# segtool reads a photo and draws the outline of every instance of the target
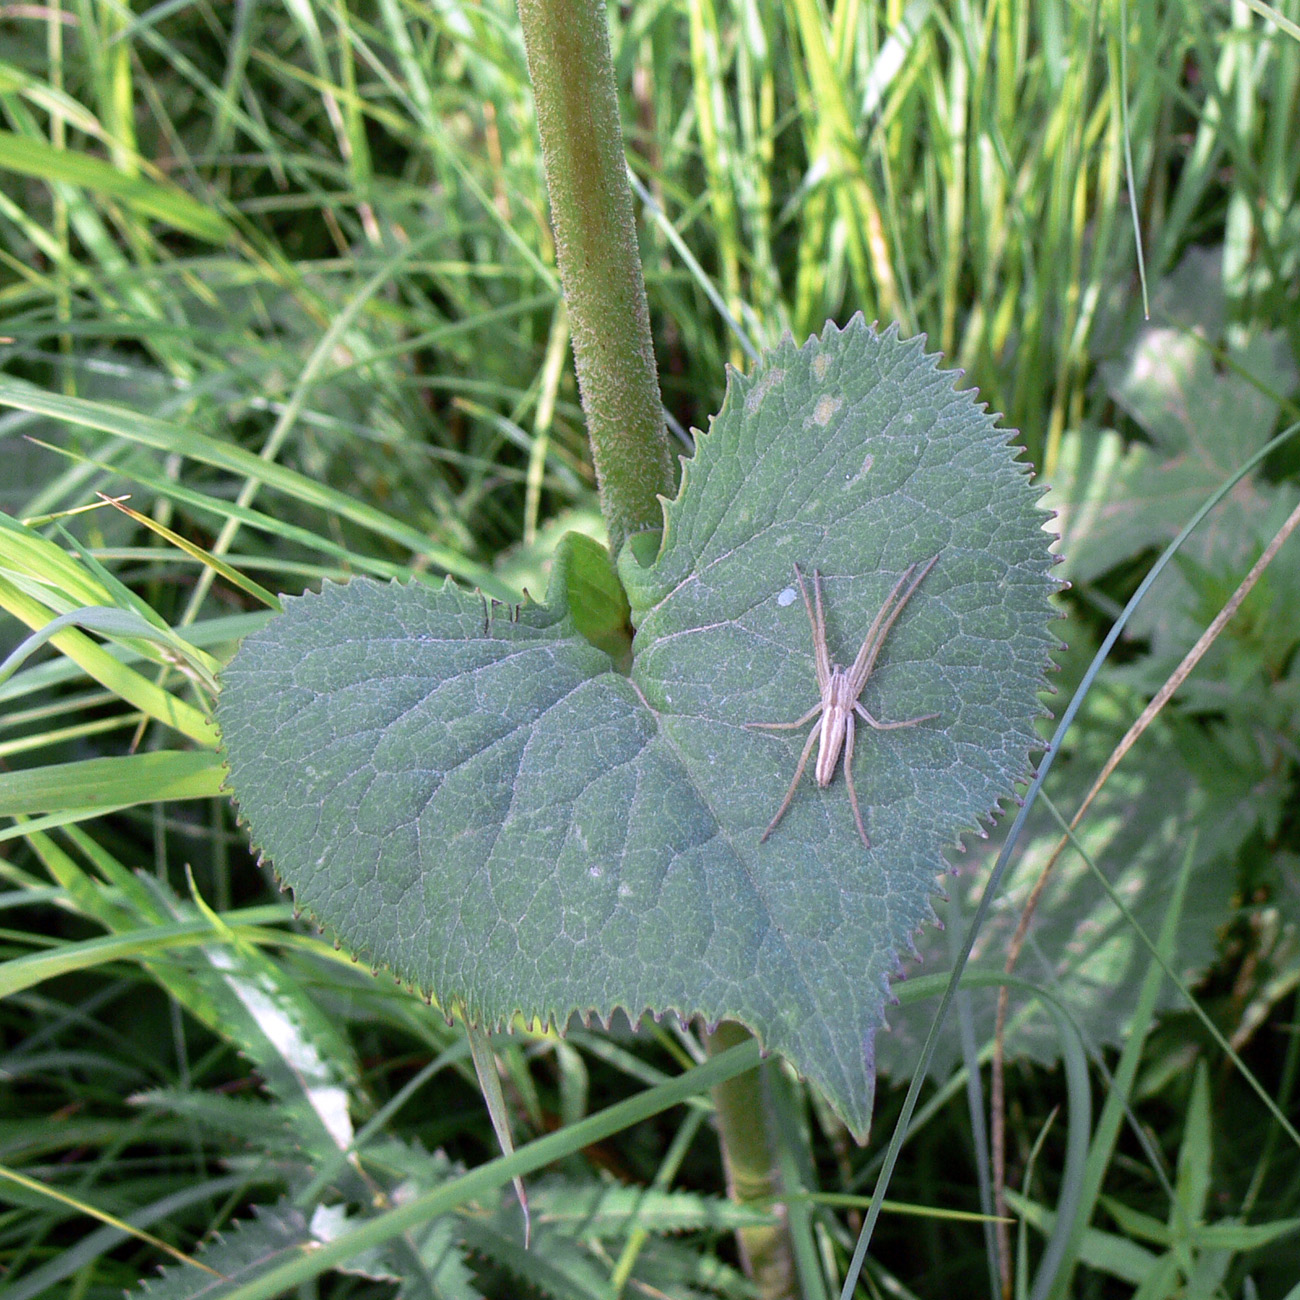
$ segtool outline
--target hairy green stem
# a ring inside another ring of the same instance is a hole
[[[625,159],[605,9],[600,0],[518,0],[534,93],[558,258],[572,333],[577,374],[613,556],[630,536],[663,527],[659,496],[674,492],[673,465],[664,423]]]
[[[737,1235],[742,1262],[761,1300],[780,1300],[797,1295],[796,1271],[779,1174],[779,1155],[771,1128],[773,1112],[763,1086],[763,1073],[768,1066],[762,1063],[758,1068],[727,1080],[711,1089],[717,1115],[729,1194],[737,1204],[757,1203],[772,1208],[778,1217],[772,1226],[742,1228]],[[710,1056],[753,1039],[748,1030],[734,1021],[723,1021],[705,1040]]]

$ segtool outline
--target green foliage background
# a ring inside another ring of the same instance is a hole
[[[566,1125],[533,1251],[524,1255],[501,1169],[471,1183],[495,1148],[459,1030],[298,927],[255,868],[220,787],[208,682],[279,591],[352,576],[455,576],[499,596],[544,589],[547,559],[565,527],[600,534],[557,288],[522,50],[509,4],[124,5],[85,1],[0,15],[0,459],[2,651],[59,615],[76,615],[0,686],[5,1048],[0,1166],[33,1182],[1,1178],[0,1261],[12,1295],[114,1296],[171,1263],[162,1294],[189,1295],[205,1273],[168,1257],[239,1219],[222,1249],[246,1261],[251,1296],[272,1263],[417,1200],[441,1212],[320,1279],[321,1292],[487,1295],[527,1283],[546,1295],[607,1294],[625,1283],[686,1294],[741,1294],[714,1143],[698,1106],[647,1115],[699,1046],[669,1026],[499,1043],[520,1154],[535,1135]],[[1295,6],[838,5],[681,2],[610,14],[631,164],[647,191],[641,238],[666,404],[683,437],[721,404],[724,362],[746,356],[719,303],[760,346],[863,312],[929,338],[1011,425],[1058,495],[1073,590],[1061,700],[1154,553],[1223,475],[1295,418],[1300,229],[1294,137],[1300,69]],[[1082,828],[1085,847],[1153,934],[1175,917],[1166,953],[1283,1111],[1295,1112],[1298,982],[1296,542],[1292,541]],[[1141,1058],[1127,1101],[1143,1127],[1096,1146],[1105,1201],[1078,1256],[1093,1279],[1171,1295],[1193,1275],[1206,1294],[1284,1295],[1293,1282],[1298,1151],[1167,985],[1153,1007],[1134,995],[1150,968],[1145,948],[1078,858],[1060,867],[1021,972],[1045,990],[1066,989],[1094,1060],[1093,1089],[1110,1100],[1119,1042]],[[1093,693],[1048,792],[1068,817],[1100,763],[1296,501],[1295,444],[1272,457],[1194,537]],[[1031,1257],[1060,1191],[1061,1138],[1045,1125],[1058,1096],[1055,1033],[1027,999],[1013,1007],[1009,1158]],[[979,1208],[974,1113],[946,1064],[890,1195],[928,1206]],[[932,1295],[983,1272],[984,1236],[969,1223],[891,1216],[873,1246],[873,1276]],[[769,1070],[791,1137],[794,1187],[854,1195],[875,1175],[818,1100]],[[829,1288],[852,1248],[852,1211],[797,1201],[791,1225]],[[972,849],[954,886],[948,931],[926,934],[924,976],[942,969],[988,858]],[[974,994],[946,1059],[973,1061],[987,1038],[990,994]],[[899,1009],[883,1066],[904,1080],[918,1006]],[[1056,826],[1043,823],[1009,887],[1012,904],[1027,895]],[[580,1127],[617,1098],[645,1107],[600,1136]],[[996,968],[1011,920],[999,916],[981,939]],[[130,498],[143,520],[98,505],[97,491]],[[1138,237],[1154,312],[1142,323]],[[887,1134],[894,1097],[882,1095],[875,1130]]]

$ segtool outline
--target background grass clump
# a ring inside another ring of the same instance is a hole
[[[518,21],[511,3],[159,5],[80,1],[0,12],[0,657],[58,617],[55,633],[0,682],[4,1055],[0,1077],[0,1275],[7,1296],[193,1295],[214,1268],[248,1284],[281,1262],[425,1197],[438,1210],[302,1286],[333,1295],[745,1295],[732,1237],[757,1212],[729,1201],[703,1101],[590,1136],[583,1119],[653,1092],[701,1056],[695,1033],[665,1024],[497,1043],[517,1147],[558,1128],[573,1140],[530,1186],[534,1244],[524,1254],[508,1179],[456,1191],[497,1150],[461,1028],[296,925],[222,798],[210,690],[220,665],[284,592],[348,575],[457,577],[500,597],[544,589],[546,558],[565,529],[602,533],[573,374]],[[609,15],[665,404],[683,450],[721,401],[725,363],[857,312],[925,334],[1007,420],[1053,490],[1069,592],[1058,709],[1153,559],[1224,480],[1300,418],[1300,12],[1294,5],[836,4],[687,1],[626,6]],[[1300,542],[1292,538],[1093,802],[1058,860],[1059,825],[1043,805],[973,963],[1000,972],[1020,914],[1043,879],[1018,974],[1062,1001],[1083,1031],[1097,1112],[1073,1265],[1058,1285],[1088,1295],[1287,1295],[1299,1281],[1300,1117]],[[1296,509],[1300,440],[1269,452],[1178,551],[1094,686],[1045,792],[1069,820],[1119,741]],[[949,1030],[889,1196],[914,1210],[884,1218],[859,1292],[940,1295],[998,1272],[984,1228],[951,1212],[986,1208],[987,1097],[969,1081],[993,1043],[995,992],[976,989]],[[817,1097],[770,1070],[789,1138],[790,1221],[809,1294],[834,1293],[928,1019],[923,1002],[899,1007],[878,1047],[884,1080],[872,1147],[856,1149]],[[1008,1006],[1004,1148],[1020,1289],[1065,1189],[1056,1024],[1025,991]],[[971,847],[951,885],[947,931],[921,935],[924,975],[946,970],[997,844]]]

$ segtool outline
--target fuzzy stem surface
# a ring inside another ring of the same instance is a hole
[[[673,465],[663,415],[625,158],[605,8],[598,0],[518,0],[528,62],[534,91],[558,260],[571,327],[577,376],[613,556],[630,536],[662,529],[660,496],[674,493]]]

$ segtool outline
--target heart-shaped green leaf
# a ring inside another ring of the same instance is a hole
[[[306,909],[350,946],[472,1017],[496,1024],[516,1012],[562,1026],[576,1011],[738,1019],[820,1086],[857,1134],[867,1132],[873,1088],[871,1045],[901,953],[927,918],[944,849],[986,820],[1027,770],[1050,638],[1051,559],[1029,475],[992,419],[921,348],[855,321],[799,348],[786,339],[751,377],[730,376],[726,403],[689,462],[655,563],[643,569],[626,551],[620,568],[637,630],[630,676],[582,636],[569,612],[570,564],[558,563],[545,606],[506,611],[454,586],[382,585],[363,579],[287,601],[285,614],[248,638],[224,674],[219,716],[234,790],[255,839]],[[780,826],[759,842],[789,784],[808,730],[749,730],[747,722],[794,721],[819,700],[808,619],[793,573],[820,571],[831,660],[847,666],[900,574],[935,555],[937,560],[888,635],[861,702],[880,721],[939,715],[905,730],[859,729],[854,782],[873,847],[863,848],[841,772],[819,789],[810,766]]]

